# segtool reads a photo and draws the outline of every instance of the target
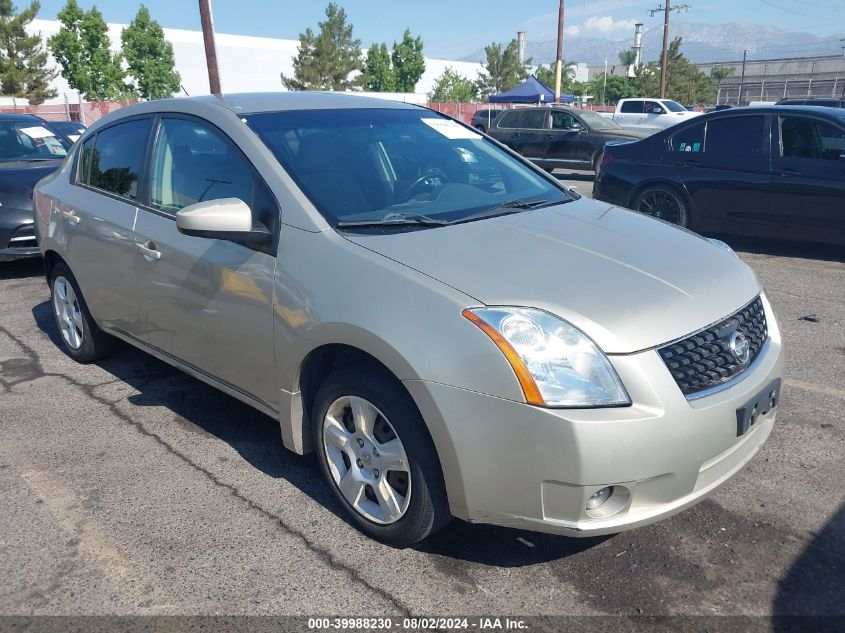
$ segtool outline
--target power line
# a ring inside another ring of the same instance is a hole
[[[660,98],[665,98],[666,92],[667,76],[669,29],[670,11],[685,12],[692,8],[691,5],[685,4],[677,5],[674,7],[670,7],[670,0],[665,0],[664,5],[659,5],[657,8],[649,10],[650,16],[653,17],[660,12],[664,12],[664,25],[663,40],[661,62],[660,85]]]

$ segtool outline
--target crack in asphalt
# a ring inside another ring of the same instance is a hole
[[[219,479],[216,475],[175,448],[159,435],[149,430],[119,409],[117,405],[123,398],[113,402],[95,394],[94,389],[117,381],[108,381],[102,384],[88,385],[65,374],[54,372],[46,372],[36,351],[30,346],[1,325],[0,331],[17,345],[27,357],[28,361],[34,365],[38,375],[32,372],[13,382],[7,382],[0,373],[0,381],[6,389],[42,377],[53,377],[63,379],[80,389],[89,397],[107,408],[118,418],[133,427],[136,431],[158,443],[170,453],[202,474],[216,486],[223,489],[255,511],[279,525],[286,532],[301,542],[304,546],[332,569],[345,573],[354,581],[396,607],[403,615],[412,616],[411,610],[402,600],[383,589],[374,585],[361,576],[359,572],[340,561],[329,551],[316,543],[303,532],[287,524],[283,518],[264,508],[241,493],[238,488]]]

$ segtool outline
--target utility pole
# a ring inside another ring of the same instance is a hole
[[[741,76],[739,86],[737,105],[742,107],[742,93],[743,87],[746,68],[747,53],[747,49],[744,50],[742,65]]]
[[[559,0],[558,32],[557,33],[557,50],[555,70],[555,102],[560,102],[562,73],[563,47],[564,23],[564,0]]]
[[[668,65],[669,27],[670,15],[671,11],[687,11],[692,7],[687,4],[677,5],[670,7],[670,0],[665,0],[664,5],[658,7],[654,9],[649,10],[651,17],[661,12],[664,12],[664,20],[663,41],[661,61],[660,90],[660,98],[665,98],[668,78]]]
[[[213,22],[210,0],[199,0],[199,6],[203,35],[210,91],[213,94],[218,96],[222,94],[220,83],[215,44]]]

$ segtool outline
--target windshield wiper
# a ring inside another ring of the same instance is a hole
[[[456,224],[494,217],[517,213],[529,209],[534,209],[564,202],[566,200],[549,200],[545,199],[519,199],[508,201],[493,207],[451,222]]]
[[[412,225],[437,226],[443,226],[451,223],[446,220],[438,219],[420,214],[391,213],[379,219],[340,221],[336,224],[336,228],[375,227],[405,226]]]

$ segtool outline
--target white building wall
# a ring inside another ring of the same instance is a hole
[[[286,91],[279,77],[283,73],[289,76],[293,74],[293,61],[298,49],[299,40],[290,40],[217,33],[215,37],[222,90],[227,93],[266,91]],[[176,69],[180,74],[185,93],[192,96],[208,94],[209,90],[202,34],[200,30],[164,29],[165,38],[173,44]],[[476,79],[482,67],[477,63],[426,58],[426,70],[416,87],[416,97],[400,96],[400,100],[426,101],[422,97],[431,91],[437,78],[449,67],[471,79]],[[58,21],[34,20],[29,28],[31,32],[40,32],[46,46],[46,39],[58,32],[60,25]],[[65,92],[71,101],[78,100],[78,94],[69,88],[66,81],[60,75],[51,83],[60,95],[51,102],[63,103]],[[126,25],[109,23],[109,34],[112,50],[119,51],[121,44],[120,33]],[[56,66],[52,56],[49,63]]]

